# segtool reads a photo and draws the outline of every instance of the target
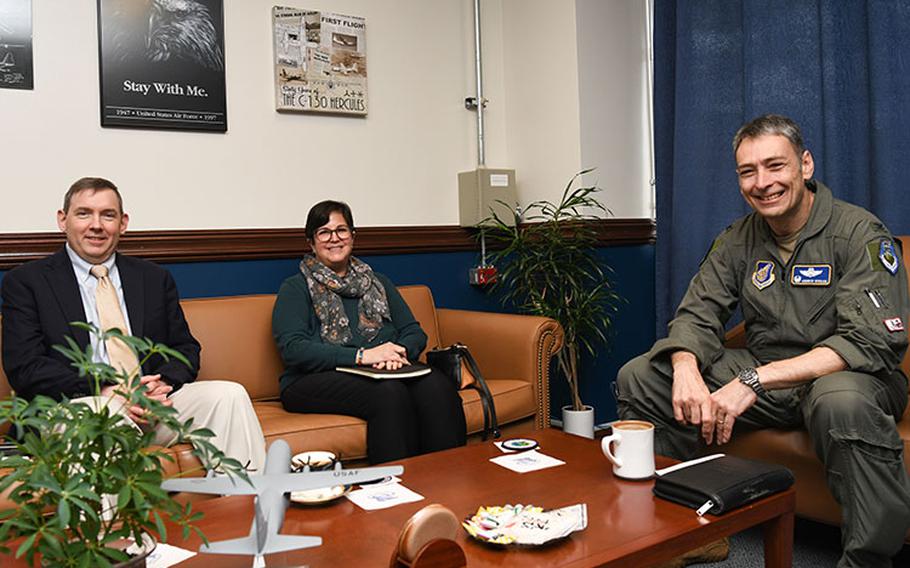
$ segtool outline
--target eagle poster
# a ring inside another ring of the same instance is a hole
[[[0,88],[21,89],[33,90],[31,0],[0,0]]]
[[[367,75],[365,18],[296,8],[274,6],[273,11],[273,28],[275,61],[276,109],[280,111],[301,111],[365,116],[367,112]]]
[[[101,88],[101,125],[107,126],[216,131],[224,132],[227,128],[224,58],[223,0],[98,0],[99,49]]]

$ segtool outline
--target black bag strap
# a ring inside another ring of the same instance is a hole
[[[497,439],[501,437],[501,433],[498,426],[494,400],[486,382],[473,356],[465,345],[458,343],[457,345],[470,371],[475,376],[475,383],[473,386],[479,393],[484,415],[484,428],[482,439],[486,441],[488,433],[491,433],[493,438]]]
[[[491,416],[490,402],[487,398],[484,391],[479,385],[483,381],[483,377],[479,374],[479,370],[467,346],[457,341],[451,348],[456,354],[457,363],[455,373],[456,384],[462,384],[462,380],[463,364],[468,366],[468,370],[474,378],[472,384],[468,387],[478,391],[479,397],[481,404],[483,416],[483,421],[482,440],[486,441],[491,428]],[[492,412],[495,413],[495,405]]]

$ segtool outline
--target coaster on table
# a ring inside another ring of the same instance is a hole
[[[457,535],[460,524],[454,513],[449,509],[439,504],[431,504],[417,511],[405,524],[400,534],[397,548],[399,559],[409,563],[413,561],[422,548],[432,540],[441,539],[454,541]]]

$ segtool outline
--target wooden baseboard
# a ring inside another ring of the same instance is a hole
[[[130,231],[123,236],[118,250],[122,253],[159,262],[180,262],[291,258],[299,257],[308,248],[302,227],[272,229],[165,230],[151,231]],[[358,255],[404,254],[480,250],[475,237],[476,230],[447,225],[441,226],[364,227],[357,230],[356,250]],[[9,269],[26,262],[47,256],[64,244],[62,233],[37,233],[0,233],[0,269]],[[652,219],[607,219],[597,222],[601,246],[652,244],[655,242],[656,226]]]

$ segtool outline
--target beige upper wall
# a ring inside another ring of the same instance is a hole
[[[651,188],[651,133],[647,94],[650,90],[648,81],[647,4],[644,0],[577,0],[577,26],[581,159],[585,168],[596,168],[585,181],[596,184],[603,189],[602,200],[618,217],[653,217],[653,200]]]
[[[544,0],[503,0],[503,19],[502,32],[505,88],[508,157],[511,161],[508,167],[514,167],[523,203],[539,199],[557,200],[568,179],[582,168],[580,145],[577,52],[575,25],[575,2]]]
[[[367,18],[370,114],[364,119],[274,112],[270,15],[271,3],[225,0],[226,72],[229,131],[224,134],[100,128],[99,111],[96,3],[88,0],[44,0],[34,2],[34,91],[0,90],[0,152],[5,184],[4,207],[0,208],[0,232],[55,230],[54,213],[68,184],[85,174],[109,177],[123,189],[132,229],[273,227],[300,226],[310,204],[325,198],[340,198],[352,204],[359,226],[457,224],[457,173],[476,165],[475,115],[463,108],[463,99],[474,91],[472,0],[292,0],[281,4],[353,14]],[[520,201],[557,197],[566,179],[585,164],[580,125],[578,63],[575,2],[568,0],[483,0],[485,96],[491,100],[486,113],[487,165],[517,168]],[[648,210],[611,203],[618,216],[646,217]],[[618,107],[611,112],[619,116],[629,111]]]

